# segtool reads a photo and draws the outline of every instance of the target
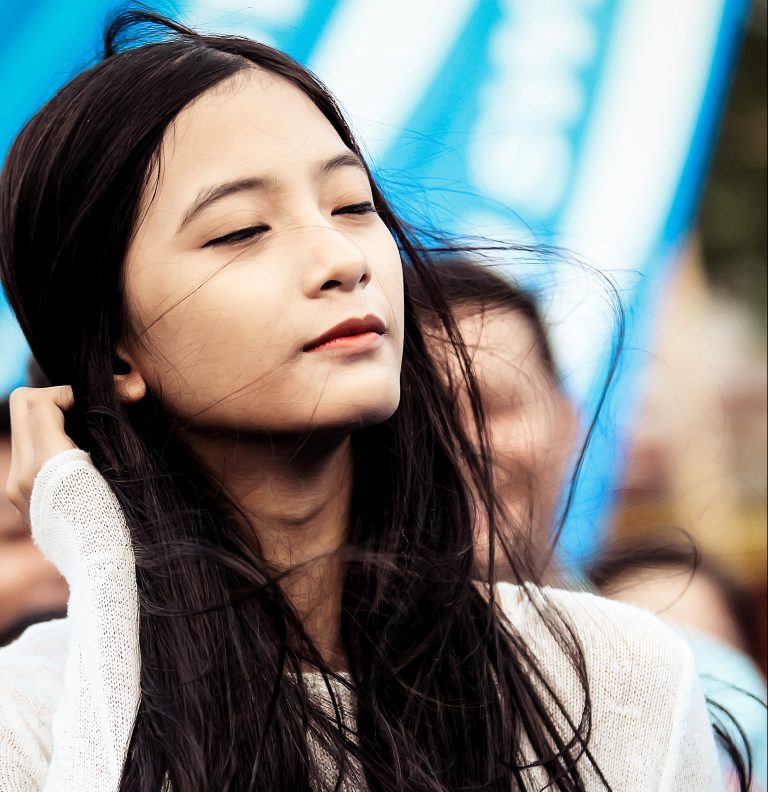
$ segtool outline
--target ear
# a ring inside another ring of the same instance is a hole
[[[139,401],[145,396],[147,388],[146,383],[138,368],[135,358],[123,345],[119,345],[113,364],[115,388],[122,403],[133,403]]]
[[[579,409],[567,394],[561,393],[557,401],[556,408],[556,418],[558,429],[557,434],[560,442],[566,452],[566,457],[570,456],[574,451],[581,427],[581,415]]]

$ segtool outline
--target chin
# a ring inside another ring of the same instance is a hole
[[[304,380],[272,392],[246,391],[235,400],[218,399],[215,393],[209,400],[219,402],[216,409],[204,410],[205,404],[179,412],[195,415],[191,428],[225,430],[235,429],[240,432],[277,435],[300,435],[312,432],[349,432],[385,421],[395,413],[400,401],[400,377],[388,370],[379,369],[341,378]]]
[[[334,428],[352,431],[381,423],[389,419],[397,410],[400,400],[400,391],[399,384],[394,387],[388,385],[358,393],[349,393],[344,401],[332,401],[324,399],[317,411],[313,422],[317,428]]]

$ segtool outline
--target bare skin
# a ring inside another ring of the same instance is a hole
[[[11,628],[20,621],[35,614],[56,612],[65,608],[68,597],[68,588],[65,581],[53,564],[44,557],[33,541],[28,528],[23,522],[18,511],[9,500],[0,493],[0,634]],[[0,482],[6,481],[10,472],[11,454],[10,438],[0,437]]]
[[[299,452],[289,444],[275,445],[266,452],[261,442],[241,438],[239,444],[207,442],[202,452],[211,470],[226,471],[222,476],[229,494],[247,516],[257,535],[263,557],[277,570],[298,567],[298,571],[284,578],[281,584],[302,619],[305,629],[329,663],[338,668],[346,664],[340,649],[340,604],[343,570],[339,559],[332,554],[343,546],[347,533],[352,484],[352,461],[348,438],[341,438],[334,447],[329,438],[311,450],[306,447]]]
[[[506,310],[496,309],[487,312],[460,315],[459,325],[462,335],[470,350],[488,420],[488,430],[494,456],[494,471],[499,492],[507,508],[516,520],[532,524],[539,541],[547,541],[575,440],[577,425],[575,409],[553,379],[542,359],[533,330],[525,316]]]
[[[48,388],[18,388],[10,396],[11,426],[11,462],[6,485],[6,493],[11,503],[18,509],[25,524],[29,523],[30,498],[35,477],[45,462],[57,454],[76,447],[64,431],[64,413],[75,403],[70,386],[59,386]]]
[[[321,556],[342,546],[347,536],[352,480],[351,431],[389,418],[398,405],[403,336],[402,267],[396,243],[374,209],[367,175],[325,117],[302,92],[276,77],[251,67],[201,96],[180,113],[161,144],[161,168],[154,174],[125,266],[125,296],[131,324],[118,351],[128,370],[114,379],[122,400],[137,401],[150,389],[183,421],[183,437],[245,514],[267,560],[283,568]],[[63,412],[71,405],[71,390],[45,389],[14,394],[13,429],[15,447],[21,448],[9,481],[9,496],[26,515],[34,476],[48,458],[72,445],[63,431]],[[313,639],[331,664],[343,666],[338,634],[341,587],[340,561],[325,558],[300,567],[283,586]],[[356,327],[339,330],[335,341],[313,346],[326,332],[349,320],[359,320]],[[46,416],[43,422],[25,420],[30,409]]]
[[[545,560],[551,543],[554,518],[578,432],[578,417],[575,408],[557,384],[543,361],[534,332],[527,318],[512,310],[497,308],[484,311],[477,307],[468,306],[457,311],[459,329],[471,357],[486,415],[496,489],[509,517],[511,528],[523,531],[522,541],[533,543],[534,550]],[[486,531],[478,530],[475,546],[479,575],[486,568],[488,553],[488,537]],[[439,355],[449,355],[449,362],[457,367],[451,349],[439,333],[433,340],[432,349]],[[502,580],[509,572],[504,555],[497,552],[495,569]],[[466,392],[462,386],[459,396],[471,432],[472,426]],[[544,580],[556,579],[554,569],[543,570]],[[511,533],[504,538],[513,543],[521,538]]]

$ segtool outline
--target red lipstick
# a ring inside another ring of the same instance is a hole
[[[339,323],[317,338],[304,345],[303,351],[307,352],[325,348],[353,346],[364,346],[368,342],[374,342],[386,332],[386,326],[380,318],[374,315],[368,315],[362,318],[352,318]]]

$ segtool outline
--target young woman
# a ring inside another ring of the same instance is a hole
[[[334,101],[316,79],[285,55],[245,39],[200,36],[147,14],[127,14],[107,29],[105,59],[67,84],[22,130],[8,156],[0,182],[0,255],[4,286],[37,359],[55,387],[14,393],[11,497],[29,516],[36,541],[67,578],[71,592],[67,619],[32,627],[0,654],[0,790],[400,790],[409,792],[519,789],[718,790],[716,750],[690,656],[671,632],[640,611],[593,597],[522,585],[500,585],[476,583],[473,547],[474,502],[483,503],[482,523],[494,534],[495,508],[486,444],[475,454],[420,335],[402,277],[403,263],[434,287],[426,258],[384,202]],[[433,287],[434,307],[457,346],[478,420],[482,413],[449,311]],[[167,25],[142,46],[118,47],[140,22]]]

